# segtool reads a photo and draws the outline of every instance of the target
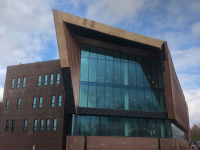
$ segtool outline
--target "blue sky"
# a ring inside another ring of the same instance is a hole
[[[175,68],[189,108],[190,118],[190,124],[200,123],[200,50],[200,0],[168,0],[170,1],[162,0],[95,0],[38,0],[30,1],[18,0],[14,1],[10,0],[2,0],[0,3],[0,57],[0,101],[3,96],[3,89],[5,80],[6,68],[7,66],[34,62],[50,60],[59,58],[52,9],[55,9],[76,15],[96,21],[130,31],[162,40],[167,41],[174,63]]]

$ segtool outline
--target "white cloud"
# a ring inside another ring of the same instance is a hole
[[[192,34],[196,37],[200,35],[200,22],[196,22],[198,23],[193,24],[191,28],[192,32]]]
[[[0,103],[3,99],[3,95],[4,87],[3,88],[0,84]]]
[[[0,43],[0,84],[4,84],[5,79],[6,67],[10,65],[16,65],[20,63],[26,63],[38,61],[42,60],[44,54],[48,52],[47,46],[49,42],[55,42],[55,31],[53,18],[52,5],[55,4],[53,0],[44,0],[40,1],[40,0],[29,1],[19,0],[15,1],[9,0],[0,1]],[[3,87],[1,85],[0,90],[0,99],[2,98],[3,90],[2,92]]]
[[[200,110],[200,89],[195,89],[197,90],[189,90],[185,92],[184,93],[188,106],[189,110],[190,124],[191,128],[192,126],[192,125],[196,123],[196,124],[199,123],[200,123],[200,116],[199,118]]]
[[[147,9],[150,8],[154,7],[157,3],[158,5],[158,0],[128,0],[124,1],[120,0],[103,0],[99,1],[89,0],[70,0],[70,3],[73,3],[75,7],[81,6],[80,5],[81,3],[85,4],[87,6],[86,13],[86,18],[100,22],[112,25],[119,23],[125,20],[127,21],[131,21],[135,19],[137,17],[138,13]]]
[[[175,67],[178,71],[186,71],[191,72],[191,69],[197,69],[195,68],[200,67],[200,58],[199,60],[200,52],[200,47],[193,47],[186,50],[180,50],[172,51],[172,54]]]

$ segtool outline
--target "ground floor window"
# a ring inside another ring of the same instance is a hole
[[[155,119],[135,118],[121,117],[101,116],[80,115],[72,115],[70,122],[72,125],[70,129],[69,134],[74,135],[84,135],[105,136],[119,136],[140,137],[165,137],[170,138],[172,137],[171,122],[170,120],[160,119]]]

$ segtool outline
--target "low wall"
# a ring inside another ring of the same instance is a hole
[[[67,136],[66,146],[66,150],[134,150],[183,150],[189,150],[189,146],[188,148],[189,143],[181,140],[169,138],[163,138],[135,137],[124,137],[106,136]]]

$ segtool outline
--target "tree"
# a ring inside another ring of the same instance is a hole
[[[200,141],[200,127],[197,125],[195,123],[191,129],[191,140],[194,141]]]

